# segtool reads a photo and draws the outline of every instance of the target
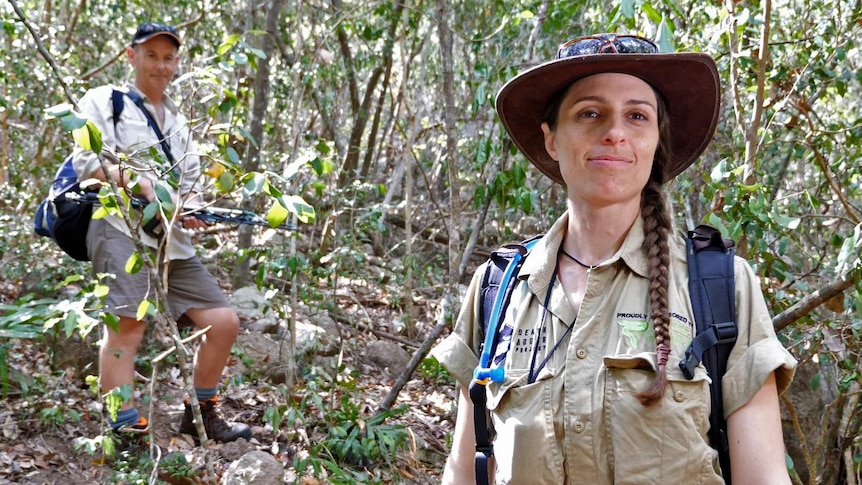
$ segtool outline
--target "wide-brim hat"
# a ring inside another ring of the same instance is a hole
[[[132,39],[131,44],[132,47],[146,42],[158,36],[165,36],[174,42],[178,49],[181,45],[181,40],[177,31],[174,27],[159,23],[153,22],[149,22],[140,25],[137,30]]]
[[[709,55],[701,53],[660,53],[638,54],[600,53],[579,55],[546,62],[522,72],[501,88],[496,99],[496,109],[505,128],[520,151],[542,172],[556,182],[565,185],[558,162],[550,157],[546,150],[541,126],[543,111],[554,96],[577,80],[591,75],[603,73],[621,73],[633,75],[648,83],[663,96],[671,123],[671,158],[665,170],[663,183],[674,178],[695,162],[711,141],[719,118],[720,100],[719,78],[715,62]]]

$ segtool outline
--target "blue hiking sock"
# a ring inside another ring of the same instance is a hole
[[[205,401],[214,398],[217,394],[217,388],[213,387],[214,388],[203,388],[195,387],[195,390],[198,401]]]
[[[110,421],[110,425],[113,430],[116,430],[123,426],[132,425],[138,422],[139,418],[139,411],[135,408],[129,408],[131,409],[121,410],[117,413],[117,421]]]

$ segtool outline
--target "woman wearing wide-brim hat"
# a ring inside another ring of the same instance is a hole
[[[501,381],[486,384],[486,397],[496,435],[490,467],[493,484],[620,484],[725,483],[707,436],[710,410],[709,378],[702,364],[688,380],[677,366],[694,334],[684,241],[673,232],[662,186],[695,162],[711,141],[719,116],[720,92],[716,63],[707,55],[698,53],[660,53],[652,42],[636,36],[605,34],[579,38],[562,45],[555,59],[521,73],[500,89],[496,109],[513,142],[542,173],[565,187],[567,210],[527,254],[504,316],[494,359],[506,372]],[[734,484],[789,484],[777,396],[789,386],[796,362],[777,340],[756,277],[743,259],[735,258],[737,336],[722,383]],[[483,267],[474,276],[453,332],[432,351],[460,383],[462,390],[452,448],[442,482],[449,484],[475,483],[474,408],[467,393],[482,347],[481,283]]]

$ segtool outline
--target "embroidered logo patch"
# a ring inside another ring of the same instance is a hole
[[[649,338],[650,334],[649,332],[650,328],[647,315],[636,313],[617,313],[617,324],[621,327],[621,331],[624,336],[628,338],[629,346],[633,348],[639,348],[638,342],[643,338]]]
[[[630,348],[640,348],[647,345],[654,345],[655,340],[655,336],[649,316],[650,315],[638,313],[627,313],[621,312],[616,315],[618,324],[624,337],[627,338]],[[675,343],[688,345],[692,337],[691,332],[691,323],[689,319],[675,312],[671,312],[671,323],[670,327],[671,337],[671,341]]]

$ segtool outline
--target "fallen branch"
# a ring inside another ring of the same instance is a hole
[[[424,359],[444,329],[450,324],[445,311],[441,311],[437,324],[426,337],[419,349],[416,351],[404,370],[400,375],[376,411],[375,417],[389,410],[396,400],[399,393],[409,380],[419,365]],[[448,292],[442,303],[442,308],[450,308],[449,295]]]
[[[794,304],[777,315],[773,319],[773,326],[776,331],[781,330],[808,314],[820,305],[840,294],[845,290],[858,282],[858,273],[847,273],[835,281],[823,287]]]

